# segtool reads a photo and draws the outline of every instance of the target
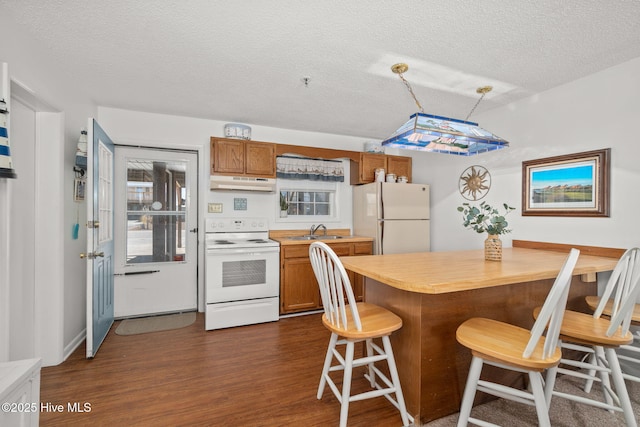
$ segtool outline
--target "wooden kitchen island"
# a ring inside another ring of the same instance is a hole
[[[365,276],[365,301],[386,307],[402,318],[404,326],[391,336],[393,347],[408,411],[421,424],[459,411],[460,403],[471,359],[470,351],[457,343],[455,333],[458,326],[471,317],[486,317],[529,328],[533,325],[532,309],[543,303],[569,251],[570,246],[560,245],[545,246],[551,250],[531,249],[535,242],[522,242],[520,248],[514,240],[514,248],[504,248],[502,262],[486,261],[482,250],[340,257],[345,268]],[[612,271],[622,250],[577,246],[581,251],[571,284],[568,306],[574,310],[587,311],[584,296],[597,294],[596,272]],[[524,386],[522,375],[507,374],[495,368],[485,367],[482,373],[513,385]],[[480,393],[476,403],[491,400],[489,396]]]

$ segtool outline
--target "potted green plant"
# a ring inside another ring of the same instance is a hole
[[[286,199],[285,194],[286,193],[282,192],[280,194],[280,217],[287,217],[288,213],[288,209],[289,205]]]
[[[463,227],[472,229],[478,233],[488,233],[488,237],[485,241],[485,259],[489,260],[498,261],[502,260],[502,244],[499,235],[511,232],[508,227],[508,223],[505,216],[515,208],[503,203],[504,212],[502,213],[496,208],[483,201],[479,206],[475,206],[468,203],[464,203],[456,209],[463,214]]]

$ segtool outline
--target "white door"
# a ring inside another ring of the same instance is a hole
[[[81,255],[88,260],[87,277],[87,310],[86,355],[88,359],[94,357],[114,321],[113,288],[113,154],[114,144],[94,119],[89,119],[88,132],[88,167],[85,192],[90,198],[87,203],[87,252]]]
[[[115,317],[120,318],[171,312],[197,310],[197,156],[196,152],[148,148],[116,146],[115,165],[116,212],[115,231]]]

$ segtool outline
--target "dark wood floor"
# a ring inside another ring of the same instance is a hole
[[[203,315],[199,313],[195,324],[182,329],[131,336],[115,335],[116,322],[95,358],[91,360],[84,359],[84,345],[79,348],[61,365],[42,369],[41,402],[65,406],[63,413],[42,412],[40,420],[42,426],[317,426],[337,425],[339,420],[339,403],[327,387],[322,401],[316,399],[317,386],[330,333],[322,326],[319,314],[283,319],[277,322],[205,332]],[[350,404],[349,426],[397,426],[402,425],[398,411],[385,399],[381,397]],[[71,413],[67,409],[69,403],[90,404],[90,411]],[[367,385],[359,370],[354,376],[354,391],[366,389]]]

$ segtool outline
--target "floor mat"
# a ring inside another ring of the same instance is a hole
[[[126,319],[121,322],[114,332],[119,335],[132,335],[183,328],[194,323],[196,319],[196,312],[189,312],[187,313],[182,313],[149,317],[130,319]]]

